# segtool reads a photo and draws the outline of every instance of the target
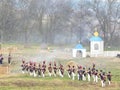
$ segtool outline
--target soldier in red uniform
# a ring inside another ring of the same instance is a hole
[[[80,66],[77,66],[78,70],[77,68],[77,75],[79,81],[79,74]]]
[[[29,71],[29,65],[27,61],[25,64],[25,69],[28,74]]]
[[[107,75],[107,77],[109,85],[111,84],[111,75],[112,77],[110,70]]]
[[[106,83],[106,75],[104,71],[103,73],[103,77],[102,75],[103,79],[103,86],[101,87],[105,87]]]
[[[26,61],[22,60],[22,66],[21,64],[22,70],[23,75],[25,72],[25,62]]]
[[[68,66],[68,71],[67,69],[68,73],[68,77],[71,78],[72,72],[72,70],[69,64]]]
[[[30,61],[29,64],[30,76],[34,75],[33,74],[33,62]]]
[[[87,75],[89,83],[90,81],[90,80],[92,72],[90,68],[88,68]]]
[[[95,82],[98,82],[98,70],[96,70],[95,73]]]
[[[42,76],[45,77],[46,67],[45,61],[43,61],[42,68]]]
[[[56,78],[57,73],[57,69],[56,62],[54,62],[53,71],[54,69],[54,75]]]
[[[83,71],[82,76],[83,81],[87,80],[86,79],[86,72],[85,67],[83,67]]]
[[[78,66],[78,80],[82,80],[82,76],[83,72],[82,66]]]
[[[26,66],[24,66],[25,68],[24,72],[25,70],[26,72],[27,73],[29,69],[28,64],[28,62],[27,61],[24,65]]]
[[[49,73],[50,78],[52,75],[52,68],[51,63],[50,61],[48,69]]]
[[[100,78],[102,87],[104,87],[103,78],[103,71],[101,69],[99,75]]]
[[[98,78],[99,74],[97,69],[95,72],[95,80],[96,84],[98,82]]]
[[[75,72],[75,66],[73,66],[72,69],[72,80],[75,80],[75,75],[76,77]]]
[[[60,76],[63,77],[64,77],[64,69],[62,64],[60,64],[59,71]]]
[[[93,80],[95,83],[95,72],[96,68],[95,70],[95,64],[93,62],[92,73]]]
[[[39,62],[38,69],[38,77],[42,76],[41,75],[41,69],[42,71],[41,66],[41,64]]]
[[[33,65],[33,74],[35,78],[37,76],[36,72],[37,72],[36,62],[34,62]]]

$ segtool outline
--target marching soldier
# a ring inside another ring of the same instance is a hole
[[[54,69],[54,75],[56,78],[57,70],[56,61],[55,63],[54,61],[53,71]]]
[[[102,87],[105,87],[106,83],[106,75],[104,71],[103,74],[103,83]]]
[[[95,70],[95,64],[93,64],[92,71],[92,75],[94,83],[95,81],[95,72],[96,68]]]
[[[110,71],[109,73],[108,71],[107,77],[109,85],[111,84],[111,76],[112,76]]]
[[[98,82],[98,70],[96,70],[95,73],[95,82]]]
[[[22,70],[23,75],[25,72],[25,62],[26,61],[22,60],[22,66],[21,64]]]
[[[42,70],[42,76],[45,77],[46,67],[45,61],[43,61]]]
[[[77,72],[77,76],[79,81],[79,72],[80,68],[81,67],[77,66],[78,67]]]
[[[29,72],[29,66],[28,62],[26,62],[23,60],[22,62],[24,63],[20,66],[24,67],[22,69],[23,73],[28,72]]]
[[[86,79],[86,72],[85,67],[83,67],[83,71],[82,76],[84,82]]]
[[[78,80],[82,80],[83,79],[82,76],[83,72],[82,67],[81,65],[80,67],[77,68],[79,68],[78,71],[78,77],[79,75]]]
[[[25,67],[26,72],[28,73],[29,71],[29,66],[28,62],[26,62]]]
[[[34,75],[33,74],[33,62],[30,61],[29,63],[30,63],[29,69],[30,71],[30,76]]]
[[[63,77],[65,76],[63,76],[64,74],[64,69],[62,64],[60,64],[59,71],[60,76]]]
[[[87,72],[88,80],[90,83],[90,78],[92,73],[90,68],[89,67]]]
[[[72,80],[75,80],[75,66],[73,66],[72,69]]]
[[[101,69],[99,75],[101,82],[103,88],[103,71]]]
[[[33,76],[36,77],[38,75],[36,74],[37,70],[36,63],[34,61],[33,66]]]
[[[38,69],[38,77],[42,76],[41,75],[41,66],[39,62]]]
[[[48,69],[49,73],[50,78],[52,75],[52,68],[51,63],[50,61]]]
[[[69,64],[68,66],[68,71],[67,69],[68,73],[68,77],[71,78],[72,72],[72,70]]]

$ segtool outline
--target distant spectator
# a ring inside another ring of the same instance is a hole
[[[0,64],[3,64],[3,59],[4,59],[1,53],[0,56]]]
[[[12,60],[11,55],[12,54],[9,54],[8,59],[8,64],[11,64],[11,58]]]

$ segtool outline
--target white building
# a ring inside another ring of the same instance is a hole
[[[86,50],[87,49],[83,48],[82,44],[77,44],[75,47],[75,49],[74,47],[72,51],[73,57],[77,57],[78,52],[79,53],[81,53],[81,58],[82,57],[86,57]],[[80,54],[79,54],[79,55],[80,55]]]
[[[95,31],[94,36],[93,35],[90,39],[90,52],[91,56],[90,54],[91,57],[95,57],[103,55],[104,47],[104,42],[101,37],[100,38],[98,32],[96,32]]]

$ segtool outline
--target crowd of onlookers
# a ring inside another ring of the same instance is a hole
[[[82,66],[77,66],[77,68],[73,65],[74,66],[68,65],[66,70],[65,67],[61,64],[57,65],[56,62],[49,62],[48,66],[44,60],[42,63],[30,62],[32,61],[28,62],[25,62],[25,60],[22,60],[22,66],[21,64],[22,69],[22,73],[29,73],[30,75],[31,76],[38,77],[36,76],[41,77],[46,77],[46,72],[49,76],[50,77],[54,76],[55,77],[59,75],[60,77],[64,77],[65,75],[65,71],[67,71],[67,74],[68,78],[72,78],[70,79],[75,80],[77,76],[78,81],[79,80],[84,81],[88,81],[88,82],[92,81],[96,83],[98,83],[98,81],[101,81],[101,86],[104,87],[105,87],[105,86],[107,82],[110,86],[111,82],[111,72],[107,72],[107,73],[102,70],[99,70],[97,69],[95,64],[93,64],[91,68],[88,68],[88,69]]]
[[[0,54],[0,64],[4,64],[3,63],[4,58],[2,54]],[[11,64],[11,58],[12,60],[11,55],[9,52],[8,59],[8,64]]]

